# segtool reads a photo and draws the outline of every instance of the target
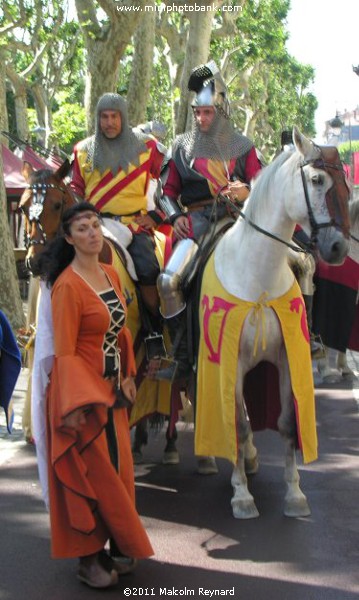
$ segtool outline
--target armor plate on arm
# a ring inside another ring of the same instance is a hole
[[[174,221],[176,217],[181,216],[182,212],[176,200],[164,194],[158,201],[158,205],[161,211],[163,211],[168,219],[172,222]]]

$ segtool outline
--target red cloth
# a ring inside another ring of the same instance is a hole
[[[167,195],[172,198],[177,199],[182,191],[182,182],[174,160],[171,159],[168,164],[169,171],[167,179],[163,189],[165,195]],[[244,173],[245,175],[244,182],[249,184],[261,169],[261,165],[258,159],[255,148],[252,147],[242,160],[244,160]],[[207,164],[211,162],[210,159],[197,158],[194,162],[194,169],[205,178],[209,179],[208,174],[211,170]],[[228,163],[229,174],[232,175],[236,162],[235,158]]]
[[[6,146],[2,144],[2,155],[4,176],[6,191],[8,195],[20,196],[26,188],[27,183],[21,173],[22,167],[22,160],[19,158],[10,150]]]
[[[355,152],[352,154],[353,158],[353,184],[355,185],[359,185],[359,152]]]
[[[343,163],[343,167],[346,178],[350,181],[351,179],[351,166]]]

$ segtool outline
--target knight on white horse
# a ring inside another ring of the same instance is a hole
[[[312,367],[304,301],[287,259],[287,247],[291,242],[295,226],[298,222],[311,238],[324,260],[332,264],[341,263],[348,252],[348,191],[336,148],[320,148],[307,139],[295,128],[293,134],[295,151],[279,155],[274,162],[261,172],[246,203],[243,215],[220,240],[204,272],[200,297],[199,321],[201,334],[197,373],[195,454],[222,456],[235,464],[232,479],[234,491],[232,501],[233,515],[238,518],[250,518],[259,515],[253,499],[248,490],[244,464],[251,441],[251,424],[253,428],[277,427],[286,442],[285,465],[285,480],[288,486],[284,511],[287,516],[305,516],[311,513],[306,498],[300,489],[295,452],[300,447],[305,463],[317,459],[317,445]],[[268,395],[265,384],[269,381],[273,384]],[[251,371],[257,374],[251,379],[246,377]],[[263,363],[272,365],[270,369],[263,368]],[[274,379],[273,365],[279,375]],[[259,373],[253,370],[258,366],[262,369]]]

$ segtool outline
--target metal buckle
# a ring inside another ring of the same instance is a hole
[[[149,335],[145,339],[144,337],[145,348],[147,360],[149,360],[161,357],[166,357],[167,355],[166,349],[165,347],[163,335],[155,332]]]

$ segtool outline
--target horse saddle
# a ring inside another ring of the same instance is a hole
[[[133,235],[128,227],[120,222],[104,216],[102,229],[104,237],[112,242],[116,247],[124,258],[126,267],[131,277],[134,281],[138,281],[134,263],[132,258],[127,249],[132,241]]]

